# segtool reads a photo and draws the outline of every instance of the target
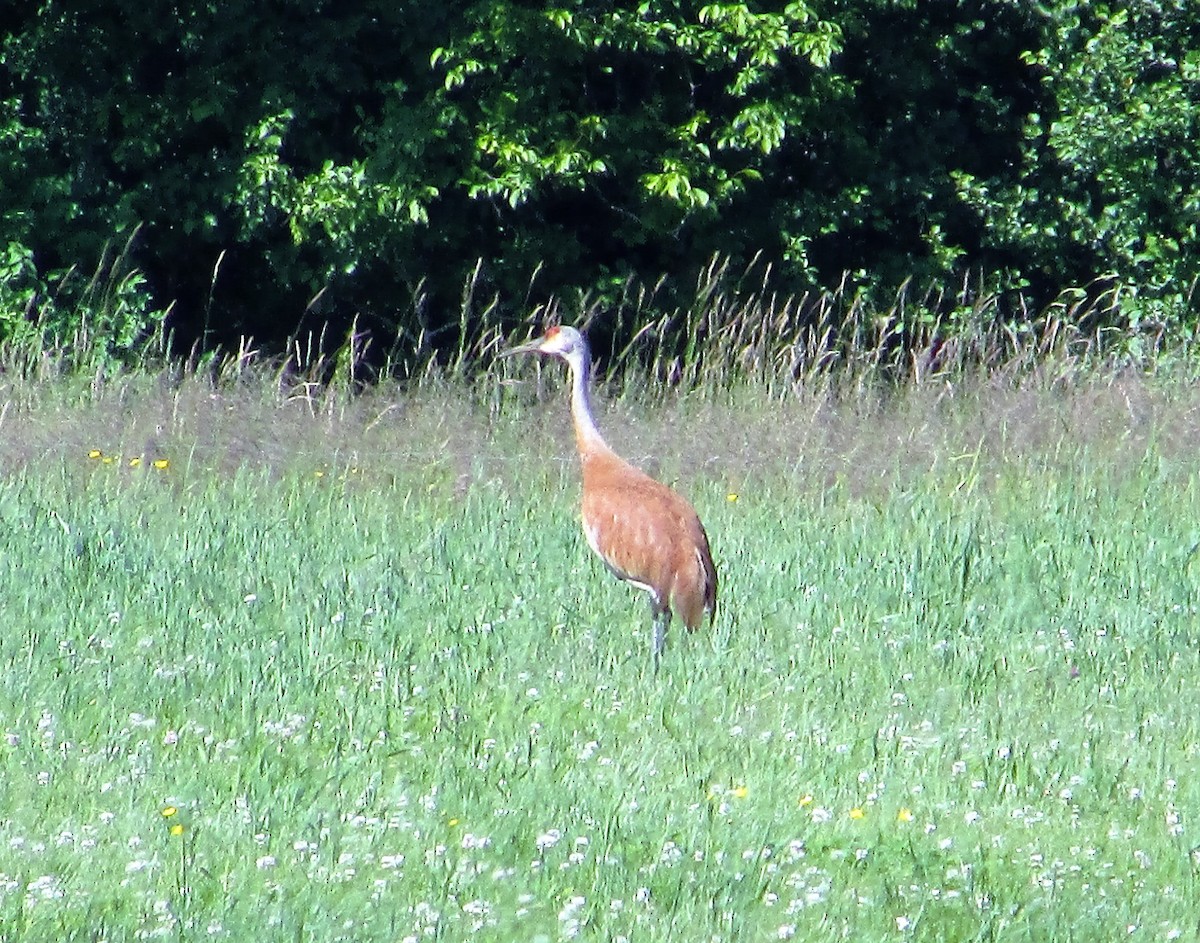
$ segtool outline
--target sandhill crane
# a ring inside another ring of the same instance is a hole
[[[603,440],[593,417],[590,396],[591,366],[590,350],[583,335],[571,326],[550,327],[540,339],[503,351],[502,356],[536,353],[558,357],[567,363],[571,377],[571,412],[582,469],[582,528],[588,544],[616,577],[650,594],[653,626],[652,657],[656,669],[664,647],[666,632],[673,611],[690,631],[698,629],[706,615],[711,623],[716,607],[717,577],[705,531],[693,507],[683,497],[620,458]]]

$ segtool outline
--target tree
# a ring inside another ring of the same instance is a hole
[[[759,12],[742,3],[646,3],[633,10],[612,3],[545,4],[489,0],[457,8],[236,2],[219,5],[48,5],[7,37],[4,63],[22,123],[15,136],[49,156],[38,176],[58,202],[49,214],[29,195],[20,219],[6,219],[8,241],[27,247],[43,276],[99,254],[105,241],[143,226],[135,254],[159,298],[178,302],[173,323],[187,338],[211,329],[225,339],[242,332],[290,334],[310,297],[331,286],[334,300],[319,316],[361,317],[395,331],[396,283],[451,298],[480,257],[498,290],[520,294],[536,270],[554,291],[610,284],[635,271],[667,270],[722,248],[720,212],[761,178],[756,165],[790,134],[803,114],[798,94],[770,97],[779,72],[826,65],[837,48],[837,31],[799,2]]]
[[[1200,54],[1194,40],[1200,29],[1200,11],[1187,3],[1138,1],[1117,6],[1057,3],[1046,12],[1043,45],[1029,50],[1023,59],[1040,80],[1045,101],[1027,116],[1018,175],[1001,181],[965,172],[956,176],[961,201],[979,214],[990,248],[1010,259],[1010,277],[1017,287],[1032,286],[1039,296],[1073,285],[1094,284],[1095,289],[1120,289],[1117,325],[1137,331],[1144,320],[1173,326],[1189,314],[1192,291],[1200,271],[1194,251],[1200,223],[1200,158],[1194,145],[1200,134]]]
[[[740,266],[759,256],[771,263],[776,291],[803,292],[839,284],[848,270],[857,289],[885,305],[906,278],[928,287],[961,282],[968,272],[1011,300],[1007,315],[1018,319],[1071,286],[1127,287],[1113,323],[1185,320],[1195,275],[1197,55],[1190,47],[1198,15],[1183,3],[1144,0],[1116,7],[975,0],[952,5],[890,0],[620,4],[598,0],[482,0],[456,5],[231,0],[188,5],[49,2],[18,9],[0,46],[0,335],[29,326],[25,312],[58,298],[60,315],[89,283],[62,273],[93,270],[102,257],[125,260],[109,276],[129,339],[167,307],[180,342],[231,343],[245,333],[279,346],[295,333],[328,325],[336,339],[353,322],[388,342],[456,324],[469,275],[511,315],[548,296],[613,299],[630,277],[664,285],[663,304],[687,301],[696,274],[717,254]]]

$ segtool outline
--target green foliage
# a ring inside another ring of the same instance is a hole
[[[1183,317],[1194,321],[1190,300],[1200,271],[1189,248],[1200,234],[1200,159],[1193,144],[1200,133],[1200,58],[1194,46],[1200,15],[1193,4],[1141,1],[1112,7],[1066,4],[1052,8],[1043,47],[1027,51],[1022,58],[1041,83],[1047,104],[1026,118],[1020,175],[1011,185],[997,185],[965,173],[955,175],[961,197],[987,220],[990,243],[1024,259],[1024,269],[1014,274],[1049,285],[1071,272],[1077,285],[1098,278],[1124,289],[1119,326],[1135,337],[1141,328],[1175,328]]]
[[[7,353],[27,365],[53,363],[56,369],[89,369],[112,363],[132,361],[160,328],[167,312],[156,306],[142,271],[128,267],[128,249],[112,258],[106,252],[90,280],[72,271],[61,274],[57,285],[48,285],[39,275],[30,249],[11,242],[0,262],[0,338]]]
[[[31,328],[27,315],[33,306],[37,293],[38,277],[31,250],[19,243],[9,242],[0,258],[0,337],[22,343],[28,341],[27,334]]]
[[[479,307],[508,319],[552,298],[616,307],[631,284],[649,286],[672,312],[715,257],[741,268],[760,258],[772,273],[771,290],[803,296],[847,284],[869,304],[885,307],[904,283],[942,294],[973,285],[950,332],[995,294],[1001,321],[1021,322],[1076,287],[1112,299],[1103,327],[1125,331],[1132,351],[1143,338],[1192,326],[1198,194],[1196,12],[1185,3],[1140,1],[1118,7],[988,0],[968,6],[863,0],[840,3],[721,3],[479,0],[462,5],[321,4],[303,9],[235,0],[221,5],[44,5],[16,10],[0,42],[0,246],[5,247],[0,332],[19,337],[31,297],[54,298],[67,273],[100,267],[108,247],[140,232],[125,268],[142,273],[145,301],[124,306],[111,347],[154,329],[155,313],[171,307],[170,327],[184,346],[258,336],[276,347],[309,330],[341,338],[352,324],[392,345],[453,344],[466,288]]]
[[[664,202],[683,218],[742,192],[745,173],[755,177],[753,164],[735,154],[740,151],[772,152],[789,132],[788,115],[775,103],[758,98],[785,60],[798,56],[817,66],[826,66],[837,47],[837,27],[817,21],[804,4],[791,3],[780,13],[756,13],[743,4],[714,4],[700,8],[692,21],[687,5],[646,3],[636,10],[527,10],[515,16],[498,4],[486,3],[475,6],[465,19],[479,28],[452,46],[435,50],[430,61],[445,72],[444,122],[473,134],[477,154],[466,180],[471,197],[498,197],[515,208],[544,188],[583,189],[607,175],[639,184],[643,201]],[[704,107],[681,99],[684,86],[694,87]]]
[[[0,263],[0,339],[11,366],[67,371],[133,363],[159,331],[168,311],[157,308],[143,272],[129,266],[129,245],[120,253],[103,255],[96,270],[89,279],[73,271],[60,274],[56,285],[49,285],[39,276],[30,249],[12,242]]]
[[[42,270],[88,256],[111,234],[145,222],[144,255],[160,296],[179,301],[175,326],[192,335],[215,303],[227,329],[278,332],[282,305],[289,334],[302,303],[327,287],[342,313],[359,306],[373,326],[396,316],[381,287],[399,281],[444,303],[481,257],[493,286],[510,292],[537,272],[556,291],[579,290],[684,263],[694,250],[678,241],[680,228],[702,223],[696,247],[709,256],[725,228],[718,214],[762,176],[756,163],[799,129],[799,96],[767,100],[785,72],[827,65],[837,48],[838,30],[799,3],[762,12],[742,4],[646,4],[633,12],[604,5],[532,9],[494,0],[459,9],[333,8],[305,21],[251,3],[186,11],[142,6],[125,17],[49,6],[12,33],[10,69],[25,109],[62,158],[50,165],[77,207],[74,242],[31,241]],[[263,306],[265,285],[283,288],[278,301]],[[214,298],[210,284],[218,256],[224,259]],[[111,152],[95,145],[113,138]]]

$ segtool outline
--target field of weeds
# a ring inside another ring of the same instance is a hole
[[[661,351],[601,391],[602,425],[619,452],[688,493],[708,526],[723,586],[715,628],[692,636],[672,631],[661,672],[651,672],[645,602],[592,560],[576,523],[577,476],[559,370],[509,365],[468,382],[432,369],[405,390],[310,384],[242,357],[217,370],[12,379],[0,391],[0,608],[7,626],[0,648],[0,940],[719,940],[1170,940],[1196,937],[1200,736],[1198,592],[1200,396],[1179,372],[1131,370],[1039,355],[976,371],[943,364],[886,378],[884,357],[860,369],[796,371],[776,355],[768,375],[657,389],[681,369],[703,382],[702,364]]]

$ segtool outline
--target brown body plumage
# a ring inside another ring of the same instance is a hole
[[[572,415],[582,470],[582,526],[589,545],[617,577],[650,593],[654,624],[653,652],[656,662],[663,648],[666,628],[673,611],[690,631],[716,615],[717,577],[706,533],[694,509],[684,498],[619,457],[605,442],[596,427],[590,404],[590,356],[584,337],[572,327],[552,327],[538,340],[510,350],[506,354],[534,352],[561,357],[570,367],[572,376]]]

